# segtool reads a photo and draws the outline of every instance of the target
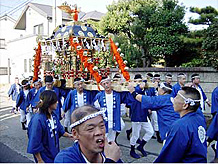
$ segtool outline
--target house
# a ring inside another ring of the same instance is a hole
[[[0,17],[0,84],[4,83],[8,83],[9,79],[9,70],[11,70],[7,68],[10,68],[10,59],[9,55],[8,50],[9,49],[8,42],[14,38],[16,38],[22,35],[22,31],[20,31],[14,30],[14,26],[16,22],[13,18],[7,15],[3,15],[5,16]]]
[[[89,20],[96,21],[96,22],[101,20],[101,17],[105,15],[104,13],[99,12],[95,10],[94,11],[88,12],[85,14],[81,16],[80,20],[84,22],[87,22]]]
[[[10,79],[14,79],[15,76],[17,76],[21,79],[26,78],[33,75],[32,71],[33,69],[32,64],[33,66],[33,56],[35,53],[34,49],[37,45],[37,41],[40,36],[45,38],[50,37],[53,31],[58,25],[65,24],[70,21],[72,21],[68,14],[60,10],[59,8],[47,5],[40,4],[34,3],[28,3],[22,12],[20,16],[16,22],[14,22],[14,31],[21,31],[22,34],[14,36],[13,38],[9,39],[8,44],[7,55],[10,59],[11,73]],[[96,11],[88,12],[89,13],[81,12],[79,14],[79,21],[85,22],[89,20],[99,21],[104,14]]]

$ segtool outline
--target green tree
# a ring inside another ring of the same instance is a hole
[[[190,10],[192,13],[196,13],[199,14],[199,18],[196,19],[190,18],[189,23],[191,23],[197,25],[201,24],[202,25],[210,25],[215,23],[218,22],[218,10],[217,10],[214,8],[210,6],[207,6],[204,8],[191,7]]]
[[[162,6],[158,7],[154,14],[150,17],[150,23],[152,30],[146,36],[146,41],[148,45],[148,49],[150,56],[151,56],[157,60],[164,57],[166,66],[175,66],[178,62],[179,61],[174,59],[179,55],[179,51],[184,48],[183,42],[180,38],[181,35],[187,33],[187,26],[183,23],[183,19],[185,14],[185,7],[183,6],[178,5],[178,1],[170,0],[163,0],[163,2]]]
[[[120,43],[121,48],[125,55],[124,60],[125,58],[128,62],[128,66],[134,67],[138,66],[142,67],[145,60],[143,57],[144,52],[146,52],[146,46],[144,46],[144,33],[142,36],[142,33],[146,32],[149,27],[147,22],[148,22],[148,18],[144,17],[142,17],[141,10],[141,9],[146,7],[146,9],[151,11],[152,10],[151,6],[153,5],[154,6],[158,4],[156,0],[119,0],[118,3],[114,2],[110,5],[107,7],[108,11],[107,13],[102,19],[99,23],[100,30],[105,35],[109,33],[112,33],[116,35],[115,40],[116,42]],[[140,17],[140,18],[144,19],[144,23],[139,25],[140,22],[136,22],[136,17]],[[147,17],[150,15],[146,15]],[[145,22],[145,18],[147,19]],[[121,39],[118,38],[120,37]]]
[[[202,50],[201,49],[202,45],[206,30],[204,29],[205,30],[191,31],[188,34],[180,36],[180,39],[183,41],[184,47],[179,53],[179,54],[176,59],[177,60],[181,62],[177,64],[177,66],[190,67],[197,67],[201,65],[202,61],[201,61],[203,57],[202,52],[201,54]]]
[[[202,47],[203,52],[202,52],[204,59],[203,58],[204,64],[204,66],[211,66],[217,69],[218,69],[218,31],[218,24],[214,23],[216,24],[213,24],[208,28],[206,33],[206,37],[203,42]]]
[[[185,14],[184,6],[179,6],[177,1],[173,0],[165,0],[161,1],[157,0],[119,0],[118,2],[114,2],[107,7],[108,11],[96,27],[103,35],[107,35],[108,33],[112,33],[116,35],[115,40],[119,42],[122,47],[122,52],[125,52],[125,59],[129,62],[129,66],[148,66],[162,58],[164,58],[167,66],[174,66],[177,60],[172,60],[172,58],[179,54],[180,49],[183,48],[183,43],[179,36],[187,32],[187,26],[182,22]],[[123,39],[119,39],[120,36]]]
[[[217,33],[218,27],[217,29],[218,17],[218,13],[216,9],[210,6],[206,6],[208,7],[202,8],[191,7],[190,10],[191,12],[199,14],[199,18],[195,19],[190,18],[189,23],[191,23],[197,25],[209,25],[209,27],[208,28],[204,30],[200,30],[195,32],[191,32],[189,38],[185,38],[186,41],[191,45],[193,49],[197,50],[197,55],[192,55],[193,59],[188,62],[181,65],[184,66],[189,67],[204,66],[218,68],[217,63],[218,65],[218,59],[217,52],[218,54],[217,43],[218,43],[217,38]],[[193,34],[197,36],[193,38]]]

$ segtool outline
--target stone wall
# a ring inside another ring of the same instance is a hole
[[[201,67],[183,68],[179,67],[177,68],[171,67],[168,67],[164,68],[133,68],[129,69],[129,73],[132,80],[133,79],[135,74],[139,73],[143,75],[143,78],[149,72],[155,74],[155,73],[159,73],[161,75],[161,79],[163,82],[165,78],[165,74],[170,73],[173,75],[173,83],[174,85],[177,81],[177,74],[181,72],[185,73],[187,76],[187,82],[191,82],[191,75],[195,73],[197,73],[199,74],[201,79],[199,80],[201,81],[200,85],[201,85],[209,100],[211,100],[211,94],[214,89],[214,88],[218,86],[218,71],[210,67]],[[118,70],[119,69],[111,69],[112,74],[112,78],[113,76]],[[206,109],[205,113],[210,113],[210,109],[206,104]]]

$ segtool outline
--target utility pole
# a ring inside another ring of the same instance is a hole
[[[10,58],[8,58],[8,66],[7,70],[8,78],[8,82],[10,85],[10,71],[11,73],[10,66]]]

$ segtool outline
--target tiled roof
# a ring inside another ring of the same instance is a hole
[[[102,16],[106,15],[105,14],[97,11],[95,10],[96,11],[92,11],[85,14],[81,19],[81,21],[85,21],[89,19],[98,20],[100,20]]]

